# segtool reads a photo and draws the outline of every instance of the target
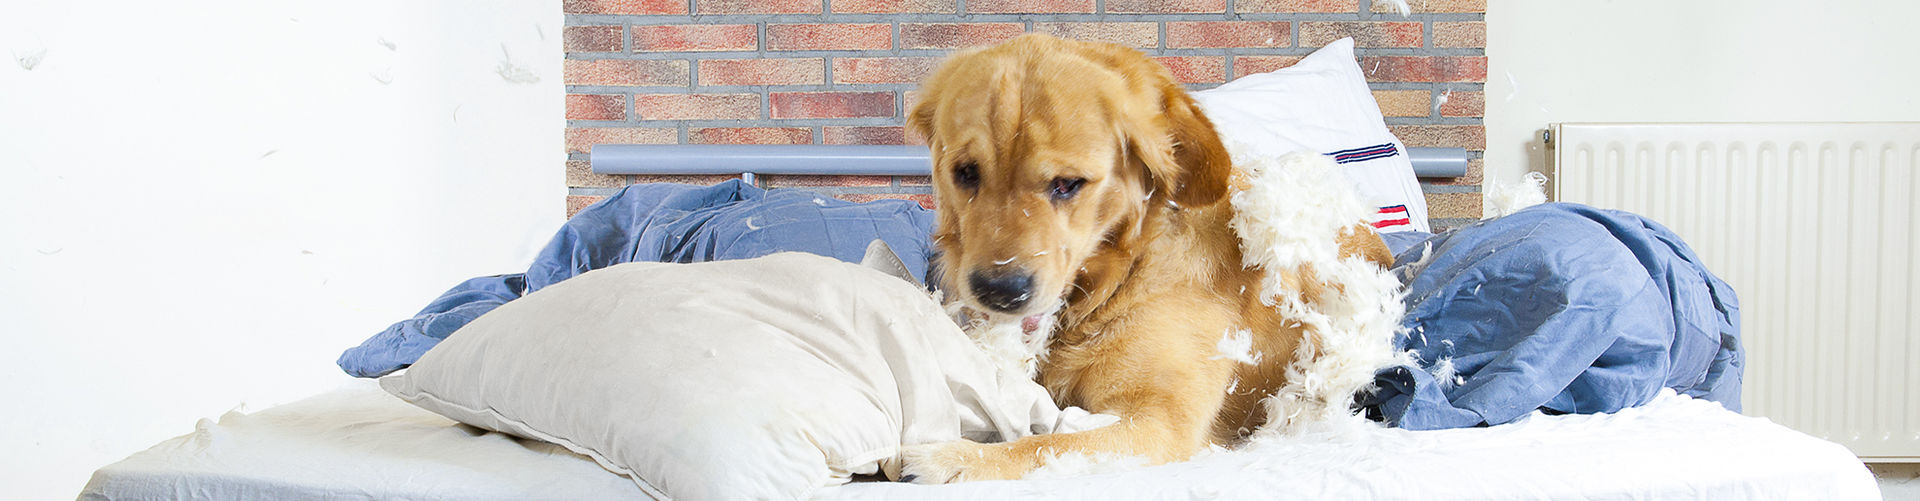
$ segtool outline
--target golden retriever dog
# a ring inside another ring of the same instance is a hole
[[[905,452],[899,478],[924,483],[1020,478],[1055,455],[1138,456],[1153,464],[1183,460],[1213,444],[1235,444],[1265,421],[1261,401],[1285,383],[1284,371],[1301,337],[1298,325],[1258,299],[1262,270],[1244,268],[1228,202],[1233,166],[1211,123],[1167,70],[1138,51],[1119,46],[1026,35],[993,47],[959,53],[947,59],[923,85],[921,101],[909,112],[909,126],[929,142],[940,222],[934,236],[946,292],[974,308],[1006,317],[1054,316],[1057,327],[1037,376],[1058,403],[1121,417],[1117,424],[1081,432],[1034,436],[1003,443],[952,442],[919,446]],[[1342,253],[1389,265],[1391,257],[1378,235],[1360,221],[1341,241]],[[1220,355],[1219,342],[1229,330],[1251,330],[1256,364],[1247,364]]]

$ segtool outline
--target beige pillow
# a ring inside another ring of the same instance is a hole
[[[785,253],[755,259],[694,264],[628,263],[590,272],[513,301],[479,318],[433,348],[408,370],[380,380],[387,391],[432,411],[474,426],[560,444],[636,481],[642,489],[655,496],[688,499],[798,498],[819,487],[844,483],[851,474],[878,473],[883,463],[897,461],[901,447],[967,438],[989,442],[1054,431],[1075,431],[1111,423],[1112,417],[1056,408],[1044,390],[1021,374],[1000,374],[923,290],[881,272],[811,254]]]

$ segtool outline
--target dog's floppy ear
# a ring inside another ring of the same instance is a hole
[[[909,110],[906,122],[908,133],[917,134],[931,146],[933,140],[932,131],[934,116],[934,101],[930,99],[922,99]]]
[[[1197,207],[1211,204],[1225,197],[1231,172],[1231,160],[1213,126],[1190,96],[1168,78],[1160,87],[1162,92],[1159,114],[1136,126],[1130,133],[1137,155],[1146,166],[1159,189],[1170,193],[1169,199],[1182,206]]]

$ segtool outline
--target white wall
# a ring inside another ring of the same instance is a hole
[[[1509,184],[1530,167],[1545,165],[1538,151],[1538,131],[1553,122],[1604,121],[1645,122],[1713,121],[1920,121],[1920,19],[1920,3],[1901,0],[1839,0],[1815,2],[1781,0],[1713,1],[1631,0],[1490,0],[1488,14],[1487,150],[1485,168],[1488,177]]]
[[[462,278],[521,270],[564,216],[561,14],[555,2],[466,1],[193,2],[0,0],[0,134],[0,382],[0,499],[71,499],[95,469],[243,404],[253,409],[326,390],[347,379],[332,363],[340,352],[417,309]]]

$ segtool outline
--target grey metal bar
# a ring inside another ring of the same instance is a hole
[[[857,175],[924,176],[930,172],[929,153],[924,146],[872,145],[657,145],[604,144],[593,146],[590,152],[591,167],[594,173],[623,175],[640,174],[694,174]],[[1408,148],[1407,152],[1417,177],[1456,177],[1465,175],[1468,163],[1467,150],[1460,148]]]
[[[1465,148],[1433,148],[1411,147],[1406,149],[1416,177],[1429,178],[1445,178],[1466,176],[1469,165],[1469,155]]]

